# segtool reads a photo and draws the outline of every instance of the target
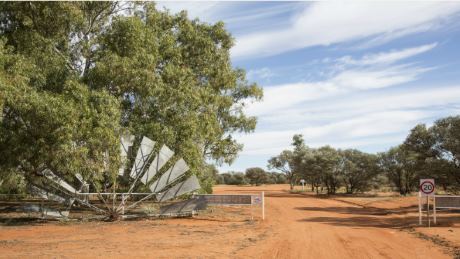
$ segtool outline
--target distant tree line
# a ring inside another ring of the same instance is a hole
[[[414,127],[403,143],[384,152],[376,154],[370,154],[354,149],[338,149],[328,146],[313,148],[306,145],[302,135],[293,135],[293,150],[284,150],[277,156],[271,158],[268,162],[268,167],[284,174],[292,189],[294,185],[302,178],[311,186],[312,191],[320,192],[324,190],[329,194],[335,194],[339,188],[343,188],[346,193],[362,192],[376,188],[382,185],[390,185],[403,196],[417,190],[419,178],[434,178],[437,184],[442,190],[450,192],[460,192],[460,115],[441,119],[435,122],[431,127],[421,124]]]
[[[245,173],[239,172],[235,172],[233,171],[215,175],[215,181],[217,184],[240,185],[245,185],[252,184],[250,185],[273,184],[283,184],[287,183],[286,177],[283,173],[271,172],[267,172],[263,169],[258,167],[248,168]]]

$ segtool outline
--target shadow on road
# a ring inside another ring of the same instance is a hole
[[[418,216],[396,217],[391,218],[385,217],[369,217],[358,216],[354,217],[348,217],[344,218],[340,217],[316,217],[306,218],[298,221],[303,222],[310,222],[323,223],[335,226],[350,227],[362,228],[367,227],[385,228],[400,229],[410,228],[414,227],[418,227]],[[440,224],[436,225],[436,227],[450,227],[454,225],[452,221],[448,221],[448,218],[444,218]]]
[[[387,209],[372,207],[350,207],[352,206],[339,207],[333,206],[335,207],[296,207],[295,209],[299,210],[312,211],[316,211],[331,212],[343,214],[366,215],[384,215],[395,214],[399,215],[406,214],[412,212],[416,212],[418,207],[414,206],[402,207],[395,209]]]

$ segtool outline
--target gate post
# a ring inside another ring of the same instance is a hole
[[[421,196],[421,192],[419,191],[418,199],[419,201],[419,225],[422,225],[422,205]]]

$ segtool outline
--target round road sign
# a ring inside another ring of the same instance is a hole
[[[425,194],[428,195],[432,194],[434,192],[435,188],[434,182],[430,180],[426,180],[422,182],[421,181],[420,187],[420,191]]]

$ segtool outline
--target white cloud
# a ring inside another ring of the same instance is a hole
[[[349,56],[335,60],[339,64],[333,64],[332,68],[328,69],[331,77],[322,81],[279,85],[264,88],[264,101],[257,103],[253,103],[248,106],[247,111],[250,115],[262,116],[266,114],[272,114],[307,101],[313,101],[357,91],[376,89],[399,85],[417,80],[419,76],[435,68],[422,67],[418,67],[408,64],[391,64],[428,51],[435,47],[436,43],[387,52],[382,52],[375,54],[368,54],[359,59],[355,59]],[[267,68],[265,72],[270,72]],[[327,59],[326,63],[331,62]]]
[[[274,73],[267,67],[262,67],[264,68],[249,70],[247,73],[247,79],[251,81],[254,80],[261,79],[265,79],[263,80],[269,79],[274,76]]]
[[[293,50],[316,45],[327,45],[372,37],[377,37],[381,39],[391,39],[413,33],[429,30],[449,21],[450,16],[460,11],[460,3],[450,2],[319,2],[308,5],[302,13],[287,28],[270,30],[244,35],[238,38],[236,46],[232,51],[232,55],[237,58],[274,55]]]
[[[396,85],[416,80],[419,75],[432,69],[430,68],[423,68],[403,66],[396,66],[383,69],[351,70],[347,70],[340,73],[330,80],[330,83],[334,84],[337,88],[344,89],[370,89],[381,88]]]
[[[224,21],[228,30],[229,28],[233,35],[237,35],[253,31],[259,31],[264,28],[270,23],[272,28],[282,28],[289,25],[289,20],[284,18],[286,16],[296,12],[306,4],[299,2],[290,2],[263,4],[254,4],[254,2],[212,1],[161,1],[157,3],[158,9],[168,8],[173,13],[177,13],[183,10],[187,11],[190,18],[193,19],[198,18],[202,21],[210,23],[214,23],[218,21]]]
[[[400,50],[395,50],[388,52],[383,52],[375,54],[366,55],[360,59],[354,59],[350,56],[345,56],[337,60],[344,64],[361,66],[365,65],[386,64],[392,63],[418,55],[431,50],[437,46],[437,43],[433,43],[416,47],[408,48]]]
[[[434,68],[419,67],[409,64],[393,64],[433,49],[438,44],[434,43],[405,49],[365,55],[361,58],[338,59],[339,69],[333,66],[334,71],[329,79],[315,82],[280,85],[265,88],[263,102],[249,106],[247,113],[259,116],[259,124],[264,129],[250,135],[240,135],[239,139],[245,146],[243,155],[273,155],[290,146],[292,135],[300,133],[304,135],[310,145],[315,146],[330,144],[342,148],[356,148],[374,145],[388,145],[388,141],[393,143],[402,141],[401,136],[405,136],[408,130],[421,121],[445,114],[446,110],[453,111],[457,110],[445,107],[456,103],[460,97],[460,87],[422,88],[417,90],[407,87],[382,90],[384,88],[399,85],[416,80],[424,73]]]
[[[178,13],[183,10],[187,11],[188,15],[191,19],[198,18],[203,21],[208,22],[214,22],[219,19],[218,14],[225,8],[225,4],[221,2],[213,1],[161,1],[156,3],[159,10],[168,9],[172,13]]]
[[[247,109],[248,114],[259,116],[276,112],[282,109],[285,109],[303,102],[318,100],[322,98],[334,96],[347,93],[351,91],[381,88],[398,85],[404,83],[416,80],[420,74],[430,70],[430,68],[413,67],[405,65],[399,65],[386,68],[374,69],[355,69],[345,70],[330,79],[323,81],[311,83],[299,83],[273,86],[264,88],[264,98],[262,102],[250,104]]]
[[[450,114],[458,113],[460,108],[455,106],[460,98],[460,86],[424,88],[414,92],[411,88],[392,93],[368,94],[361,96],[354,96],[348,95],[341,98],[325,99],[320,102],[312,103],[306,106],[301,105],[260,117],[261,123],[274,124],[274,129],[260,130],[253,134],[238,136],[238,140],[242,142],[245,147],[242,155],[274,155],[289,147],[293,134],[303,134],[308,144],[314,147],[328,144],[340,148],[359,148],[364,146],[381,145],[386,146],[401,142],[410,129],[418,123]],[[284,125],[280,130],[276,125]],[[291,125],[297,123],[296,127]]]

